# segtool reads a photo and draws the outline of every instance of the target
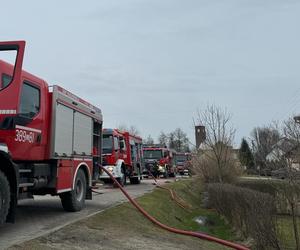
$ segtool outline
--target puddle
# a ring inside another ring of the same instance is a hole
[[[203,226],[207,224],[208,220],[206,217],[202,216],[199,216],[195,218],[194,217],[194,221],[200,225]]]

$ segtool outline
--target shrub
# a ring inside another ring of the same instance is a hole
[[[282,184],[280,180],[268,180],[250,179],[241,179],[235,184],[241,187],[247,188],[272,195],[274,197],[275,197],[277,190],[277,186]]]
[[[274,198],[268,194],[259,192],[249,189],[235,186],[228,184],[221,184],[213,183],[215,184],[208,184],[209,206],[216,209],[216,210],[227,219],[230,224],[242,233],[244,237],[250,237],[254,239],[257,249],[264,249],[268,248],[279,249],[278,241],[276,235],[276,210]]]
[[[252,179],[254,180],[247,179],[243,179],[236,182],[236,186],[237,185],[241,187],[247,188],[261,192],[266,193],[274,197],[276,205],[277,214],[282,214],[291,215],[291,208],[289,200],[292,199],[300,200],[300,182],[298,185],[294,185],[285,180],[281,180],[273,179],[266,180]],[[300,204],[296,203],[295,211],[297,216],[300,216]]]
[[[237,177],[241,175],[242,171],[239,163],[232,154],[229,154],[225,157],[224,155],[223,164],[221,169],[218,165],[218,162],[214,156],[211,152],[208,151],[204,153],[203,152],[199,153],[193,157],[192,164],[192,172],[197,175],[200,176],[204,183],[213,183],[220,182],[221,179],[223,183],[232,183],[237,181]]]

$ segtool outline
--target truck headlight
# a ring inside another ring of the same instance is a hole
[[[163,166],[159,165],[158,169],[161,171],[165,171],[164,170]]]
[[[108,171],[113,172],[114,168],[112,167],[108,167]]]
[[[2,143],[0,143],[0,151],[4,151],[4,152],[8,153],[8,148],[6,144]]]

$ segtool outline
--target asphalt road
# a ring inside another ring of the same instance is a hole
[[[127,200],[119,190],[120,189],[115,189],[110,185],[101,185],[98,190],[101,194],[93,194],[93,201],[86,201],[86,207],[82,211],[74,213],[65,212],[62,208],[59,197],[43,196],[35,196],[34,200],[25,200],[19,201],[19,204],[17,214],[17,219],[15,224],[5,224],[0,227],[0,249],[4,249],[12,245],[25,241],[50,233],[76,221],[99,212],[123,202]],[[150,179],[144,179],[140,185],[132,185],[128,184],[126,188],[133,197],[138,197],[148,192],[152,191],[155,187],[153,184],[154,181]],[[159,182],[163,184],[166,180],[160,178]]]

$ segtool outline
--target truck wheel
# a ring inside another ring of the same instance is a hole
[[[111,179],[102,179],[101,181],[105,182],[104,183],[104,184],[108,184],[112,182]]]
[[[141,182],[141,177],[140,170],[138,167],[138,176],[132,177],[130,179],[130,183],[133,184],[140,184]]]
[[[5,175],[0,171],[0,224],[3,224],[6,220],[7,215],[8,215],[10,200],[10,190],[9,183]]]
[[[79,169],[76,176],[75,181],[74,190],[70,191],[71,192],[62,193],[60,196],[62,205],[65,211],[74,212],[79,211],[83,208],[85,203],[86,189],[86,178],[84,173],[83,170]]]
[[[169,177],[175,177],[175,173],[174,172],[170,172],[172,173],[169,173]]]
[[[166,171],[163,175],[165,179],[169,178],[169,173],[168,175],[167,169]]]

